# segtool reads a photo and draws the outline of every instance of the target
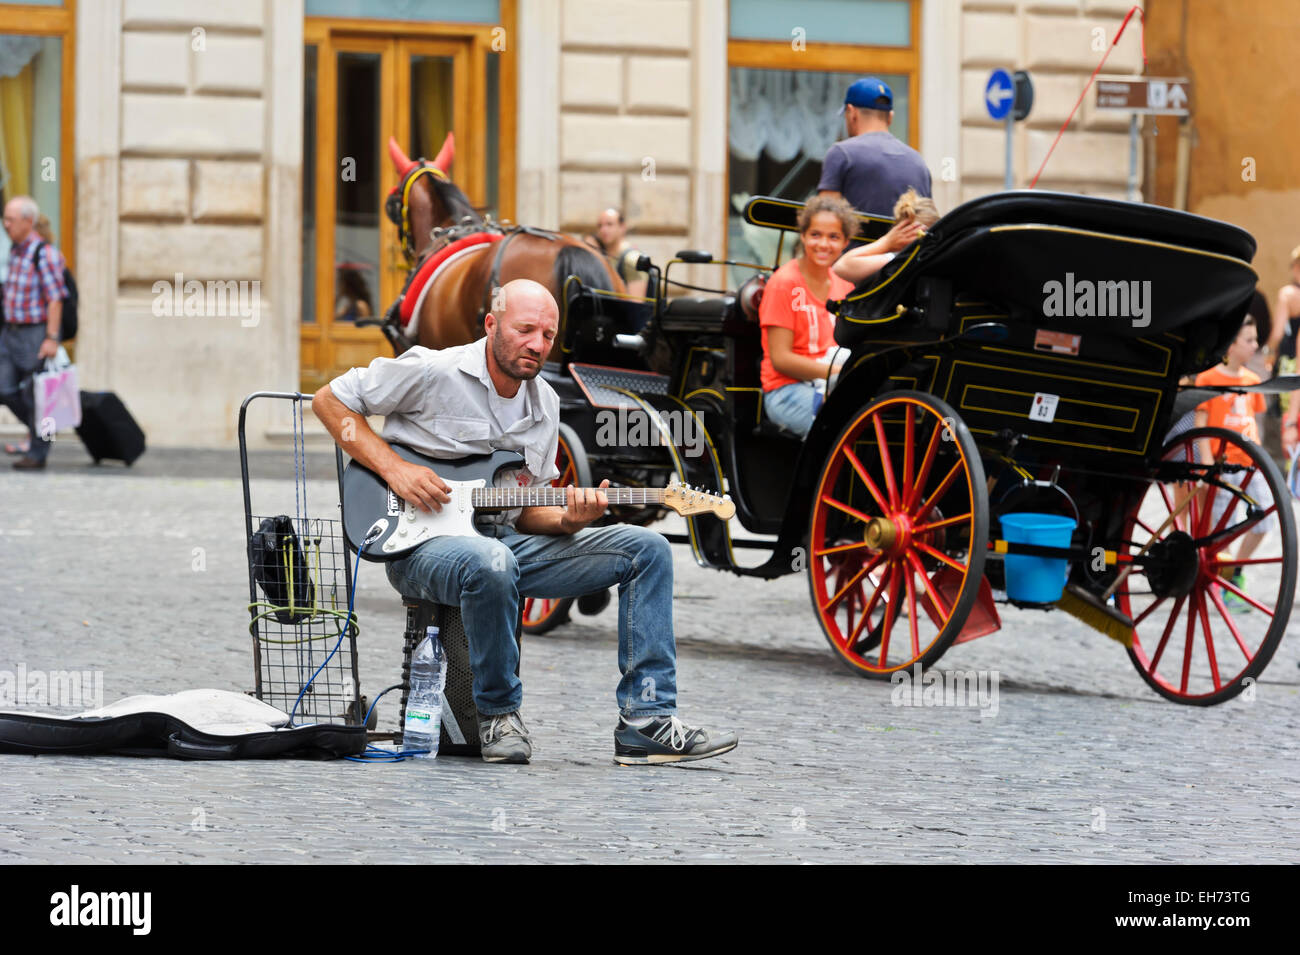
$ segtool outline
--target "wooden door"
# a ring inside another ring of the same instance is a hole
[[[308,393],[350,368],[392,352],[378,328],[356,326],[357,318],[381,315],[399,295],[407,273],[396,227],[382,214],[384,199],[399,180],[386,150],[392,134],[412,158],[435,155],[448,130],[457,134],[457,157],[452,176],[477,207],[485,204],[485,150],[488,119],[482,82],[470,83],[470,76],[484,77],[487,39],[473,33],[457,36],[400,35],[361,29],[356,21],[309,22],[305,34],[304,161],[304,189],[303,267],[303,313],[301,329],[301,389]]]

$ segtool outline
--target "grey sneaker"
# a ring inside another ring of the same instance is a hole
[[[479,734],[482,758],[487,762],[528,763],[531,756],[531,742],[519,712],[514,712],[492,716],[478,715]]]
[[[738,745],[738,736],[733,732],[713,733],[701,728],[687,727],[675,715],[654,720],[642,727],[631,727],[620,717],[615,734],[615,762],[621,765],[639,765],[698,760],[729,752]]]

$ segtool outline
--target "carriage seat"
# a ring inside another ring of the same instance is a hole
[[[664,306],[661,318],[661,327],[665,332],[710,333],[719,334],[723,332],[726,320],[733,310],[736,298],[729,294],[722,296],[686,296],[669,300]]]

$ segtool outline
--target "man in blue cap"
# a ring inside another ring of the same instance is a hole
[[[849,85],[841,112],[845,117],[848,138],[832,145],[824,158],[821,178],[818,185],[819,194],[846,198],[858,211],[891,217],[898,197],[910,187],[926,198],[931,196],[931,179],[929,171],[919,153],[892,135],[889,130],[893,115],[893,97],[889,86],[876,77],[866,77]]]

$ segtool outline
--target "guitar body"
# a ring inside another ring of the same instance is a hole
[[[468,536],[478,534],[473,524],[474,508],[471,503],[471,492],[476,488],[492,487],[499,471],[524,467],[524,457],[515,451],[497,451],[490,454],[443,460],[430,458],[401,445],[393,444],[392,449],[405,461],[433,469],[451,489],[451,500],[438,512],[426,513],[397,497],[379,475],[354,460],[349,463],[343,476],[343,530],[347,545],[356,553],[375,527],[381,526],[379,536],[360,554],[365,560],[388,561],[403,558],[427,540],[440,536]]]

